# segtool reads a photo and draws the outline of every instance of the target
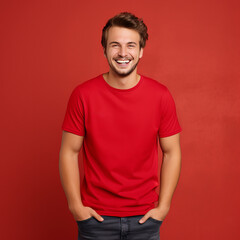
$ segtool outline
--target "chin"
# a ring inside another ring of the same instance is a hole
[[[125,77],[131,74],[133,71],[128,72],[122,73],[123,72],[119,73],[121,72],[116,72],[119,76],[124,77]]]
[[[118,71],[118,69],[114,68],[111,69],[119,76],[124,77],[125,77],[129,75],[136,69],[137,65],[136,63],[136,65],[131,68],[131,69],[124,71]]]

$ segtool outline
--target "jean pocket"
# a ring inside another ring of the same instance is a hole
[[[149,220],[156,223],[161,224],[162,224],[163,221],[162,220],[158,220],[154,218],[150,217],[149,216]]]
[[[93,219],[93,216],[92,216],[88,218],[83,220],[77,220],[75,221],[79,224],[88,222]]]

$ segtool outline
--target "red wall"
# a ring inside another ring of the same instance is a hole
[[[108,70],[100,43],[101,31],[108,18],[122,11],[130,11],[143,18],[149,29],[149,39],[139,66],[139,73],[154,78],[168,87],[174,96],[180,121],[183,131],[181,135],[182,155],[182,170],[179,183],[172,201],[171,209],[161,228],[161,239],[174,240],[240,239],[239,224],[239,169],[240,99],[239,95],[240,85],[240,27],[240,1],[222,0],[184,1],[173,0],[163,1],[96,1],[59,0],[37,1],[30,1],[5,0],[0,2],[1,36],[0,92],[1,100],[1,148],[0,183],[1,192],[0,219],[0,238],[4,240],[77,239],[77,226],[67,207],[67,202],[60,181],[58,166],[58,157],[61,140],[61,126],[70,94],[74,87],[78,84]]]

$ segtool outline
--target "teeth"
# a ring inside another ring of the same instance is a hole
[[[131,61],[129,60],[116,60],[117,62],[121,64],[122,63],[129,63]]]

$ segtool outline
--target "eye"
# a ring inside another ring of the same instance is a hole
[[[129,48],[134,48],[136,46],[133,44],[128,45]]]

